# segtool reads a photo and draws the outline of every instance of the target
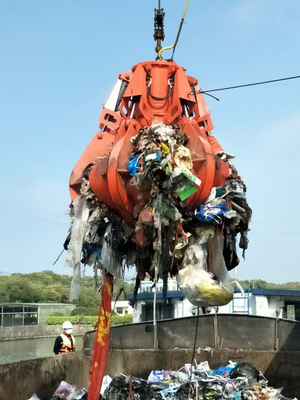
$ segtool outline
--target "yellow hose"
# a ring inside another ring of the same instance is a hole
[[[174,45],[162,48],[158,53],[158,58],[161,60],[159,61],[164,61],[161,55],[161,54],[163,51],[173,49],[177,43],[178,39],[178,34],[175,42]],[[185,16],[189,2],[189,0],[186,0],[186,1],[182,17],[181,21],[181,25],[183,24],[185,17]],[[180,34],[181,27],[180,25],[179,32]]]
[[[174,45],[171,46],[162,48],[158,53],[158,57],[160,60],[161,61],[166,61],[162,58],[161,54],[163,51],[168,50],[174,48]]]

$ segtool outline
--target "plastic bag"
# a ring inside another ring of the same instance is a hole
[[[104,235],[102,248],[101,253],[101,258],[100,262],[101,266],[107,270],[112,275],[117,278],[121,278],[121,259],[120,254],[112,250],[112,223],[109,223],[107,227]]]
[[[103,395],[105,391],[109,386],[112,380],[112,379],[109,375],[105,375],[103,379],[103,380],[100,393],[103,397]]]
[[[30,399],[27,400],[40,400],[40,398],[34,393]]]
[[[190,245],[185,254],[182,264],[183,268],[179,271],[178,278],[179,287],[183,291],[190,302],[197,306],[207,306],[205,305],[219,306],[228,304],[233,299],[233,291],[229,276],[223,256],[223,237],[219,229],[216,229],[212,238],[211,229],[199,228],[194,243]],[[205,232],[207,230],[210,232]]]
[[[130,176],[134,176],[135,175],[139,172],[140,165],[140,159],[142,154],[136,154],[134,155],[129,157],[129,159],[127,167],[128,171]]]
[[[191,169],[193,168],[193,164],[191,155],[190,151],[187,147],[183,146],[179,146],[175,154],[174,158],[175,164],[179,167],[184,167],[186,168]]]
[[[233,379],[240,378],[238,377],[247,378],[248,380],[252,380],[259,381],[259,372],[255,367],[250,364],[246,363],[242,363],[238,365],[229,373],[229,377]]]
[[[73,203],[74,209],[74,215],[71,227],[71,232],[70,239],[67,256],[65,261],[65,265],[74,268],[73,272],[73,276],[70,289],[70,301],[72,301],[79,298],[80,292],[81,263],[81,255],[82,247],[86,230],[87,222],[89,214],[89,209],[87,203],[86,198],[82,196],[78,196]]]
[[[217,198],[215,199],[209,203],[200,205],[200,208],[196,215],[196,219],[202,222],[212,222],[214,221],[218,223],[222,223],[222,218],[223,214],[227,211],[229,211],[227,207],[226,206],[226,201],[222,199]]]
[[[59,385],[55,391],[53,395],[53,397],[58,397],[61,399],[63,399],[70,400],[74,398],[77,390],[76,386],[70,384],[64,381],[61,381]]]
[[[56,399],[75,400],[79,400],[86,399],[87,397],[87,392],[84,388],[79,390],[75,385],[72,385],[64,381],[61,381],[59,385],[55,391],[52,397],[52,399]],[[32,399],[35,400],[37,399]]]

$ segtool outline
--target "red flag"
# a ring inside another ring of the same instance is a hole
[[[102,288],[102,300],[100,308],[94,345],[90,380],[88,394],[88,400],[99,400],[102,383],[105,372],[109,349],[110,330],[111,308],[111,298],[113,283],[113,276],[107,273],[106,272]]]

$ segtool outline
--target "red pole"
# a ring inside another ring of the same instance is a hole
[[[102,383],[105,372],[109,349],[110,331],[111,305],[111,298],[113,283],[113,276],[105,272],[105,275],[102,290],[102,299],[100,307],[95,340],[94,345],[90,380],[88,392],[88,400],[99,400]]]

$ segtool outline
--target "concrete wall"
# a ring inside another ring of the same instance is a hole
[[[204,348],[208,346],[217,349],[222,348],[252,350],[273,351],[277,350],[288,351],[300,351],[300,322],[284,320],[273,318],[254,316],[231,314],[226,315],[221,314],[217,315],[199,315],[196,347]],[[164,350],[180,349],[193,347],[195,338],[195,334],[197,323],[197,316],[177,319],[158,321],[158,348]],[[130,324],[122,326],[114,326],[111,330],[111,347],[114,349],[153,349],[154,337],[152,321],[138,324]],[[92,348],[93,346],[95,333],[91,332],[84,337],[84,348]]]
[[[50,337],[56,337],[62,333],[62,327],[59,325],[46,325],[42,326],[36,325],[34,326],[20,326],[4,327],[0,327],[0,341],[6,340],[23,339],[33,338]],[[73,334],[76,336],[83,336],[86,332],[91,330],[93,326],[83,325],[73,325]]]
[[[86,386],[87,378],[83,378],[84,374],[83,369],[85,365],[82,361],[82,351],[66,355],[35,359],[12,364],[0,365],[0,400],[24,400],[29,399],[34,392],[39,396],[41,400],[45,400],[50,398],[61,381],[64,380],[72,384],[77,384],[80,388]],[[87,366],[85,371],[89,372],[89,367]]]
[[[60,382],[64,380],[81,388],[88,388],[91,357],[82,357],[82,352],[76,352],[72,354],[37,359],[13,364],[0,365],[0,400],[24,400],[30,398],[34,391],[42,400],[49,399]],[[283,395],[290,397],[300,397],[300,385],[299,381],[300,367],[300,352],[284,352],[238,351],[221,349],[210,351],[202,351],[195,355],[197,362],[208,361],[211,368],[216,368],[222,365],[226,365],[229,359],[239,363],[247,362],[253,365],[263,373],[269,380],[270,385],[277,387],[284,387]],[[168,369],[177,370],[185,364],[191,362],[193,353],[192,349],[184,350],[112,350],[109,355],[109,359],[107,367],[107,372],[111,377],[121,372],[143,378],[147,378],[152,369]]]

